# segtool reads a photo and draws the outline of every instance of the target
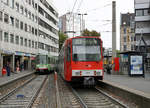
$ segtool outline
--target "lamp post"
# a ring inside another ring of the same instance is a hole
[[[82,35],[83,28],[83,24],[84,20],[83,22],[83,16],[86,15],[87,15],[87,13],[81,14],[82,13],[77,14],[80,15],[80,35]],[[81,24],[81,22],[82,22],[82,23]]]

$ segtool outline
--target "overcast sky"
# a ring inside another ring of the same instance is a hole
[[[86,13],[89,15],[85,16],[84,15],[85,23],[85,27],[90,30],[95,30],[99,32],[101,32],[101,34],[103,42],[103,46],[107,48],[111,48],[111,39],[112,41],[111,35],[112,37],[111,28],[111,21],[105,21],[107,20],[111,20],[112,14],[112,0],[77,0],[75,7],[73,11],[73,12]],[[117,21],[117,49],[121,48],[120,47],[120,13],[125,13],[130,12],[130,13],[134,12],[134,0],[115,0],[116,2]],[[59,15],[60,16],[70,11],[72,11],[73,7],[74,4],[76,0],[53,0],[54,6],[58,9]]]

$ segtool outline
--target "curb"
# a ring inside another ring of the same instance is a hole
[[[99,84],[102,88],[106,89],[110,92],[114,92],[112,93],[124,99],[130,101],[128,102],[132,102],[136,104],[136,106],[137,104],[139,108],[149,108],[150,104],[150,94],[145,93],[137,90],[131,89],[127,87],[119,85],[115,83],[110,82],[105,80],[101,81],[98,82],[100,82]]]

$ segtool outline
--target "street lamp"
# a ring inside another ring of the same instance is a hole
[[[83,28],[83,15],[87,15],[87,13],[82,14],[80,13],[77,14],[80,15],[80,36],[82,34]],[[81,16],[82,18],[82,24],[81,21]]]

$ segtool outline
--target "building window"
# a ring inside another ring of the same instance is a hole
[[[24,10],[23,6],[20,7],[21,11],[21,14],[24,14]]]
[[[134,50],[134,45],[131,45],[131,50]]]
[[[35,22],[37,22],[37,16],[35,16]]]
[[[32,34],[34,34],[34,28],[32,26]]]
[[[37,29],[35,29],[35,35],[37,35]]]
[[[34,22],[34,14],[32,14],[32,19]]]
[[[125,44],[124,46],[124,51],[128,50],[127,49],[127,46]]]
[[[14,43],[14,34],[10,34],[10,42],[13,43]]]
[[[29,44],[28,42],[30,48],[31,46],[31,40],[28,40]]]
[[[23,30],[23,22],[21,20],[20,25],[20,29]]]
[[[8,5],[9,4],[9,0],[3,0],[4,4]]]
[[[32,48],[34,48],[34,41],[32,41]]]
[[[4,12],[0,11],[0,21],[3,21],[3,13]]]
[[[25,24],[25,31],[27,32],[28,31],[27,24]]]
[[[10,0],[11,2],[10,3],[10,7],[13,8],[14,8],[14,0]]]
[[[32,0],[32,5],[34,9],[34,0]]]
[[[37,3],[35,3],[35,8],[37,11]]]
[[[11,25],[14,26],[14,18],[10,16]]]
[[[20,45],[23,46],[23,37],[20,37]]]
[[[149,15],[148,10],[149,9],[144,9],[144,16],[148,16]]]
[[[16,28],[19,28],[19,20],[17,18],[15,22],[16,22]]]
[[[136,11],[136,16],[143,16],[143,10],[136,10],[135,13]]]
[[[29,5],[31,5],[31,0],[27,1],[29,2]]]
[[[29,19],[31,19],[31,12],[29,10],[28,15]]]
[[[17,45],[18,43],[19,45],[19,36],[16,36],[15,40],[17,41],[15,41]]]
[[[19,3],[16,2],[16,11],[19,12]]]
[[[124,42],[126,42],[126,37],[124,37]]]
[[[27,48],[27,39],[25,39],[24,42],[26,44],[24,44]]]
[[[9,40],[8,33],[6,32],[4,32],[4,42],[9,42]]]
[[[29,24],[29,33],[31,33],[31,26]]]
[[[28,17],[28,11],[25,7],[25,16]]]
[[[124,34],[126,34],[126,28],[124,28]]]
[[[0,41],[4,40],[3,39],[3,33],[1,29],[0,31]]]
[[[4,22],[9,23],[9,18],[8,14],[4,14]]]
[[[37,49],[37,42],[35,42],[35,49]]]

